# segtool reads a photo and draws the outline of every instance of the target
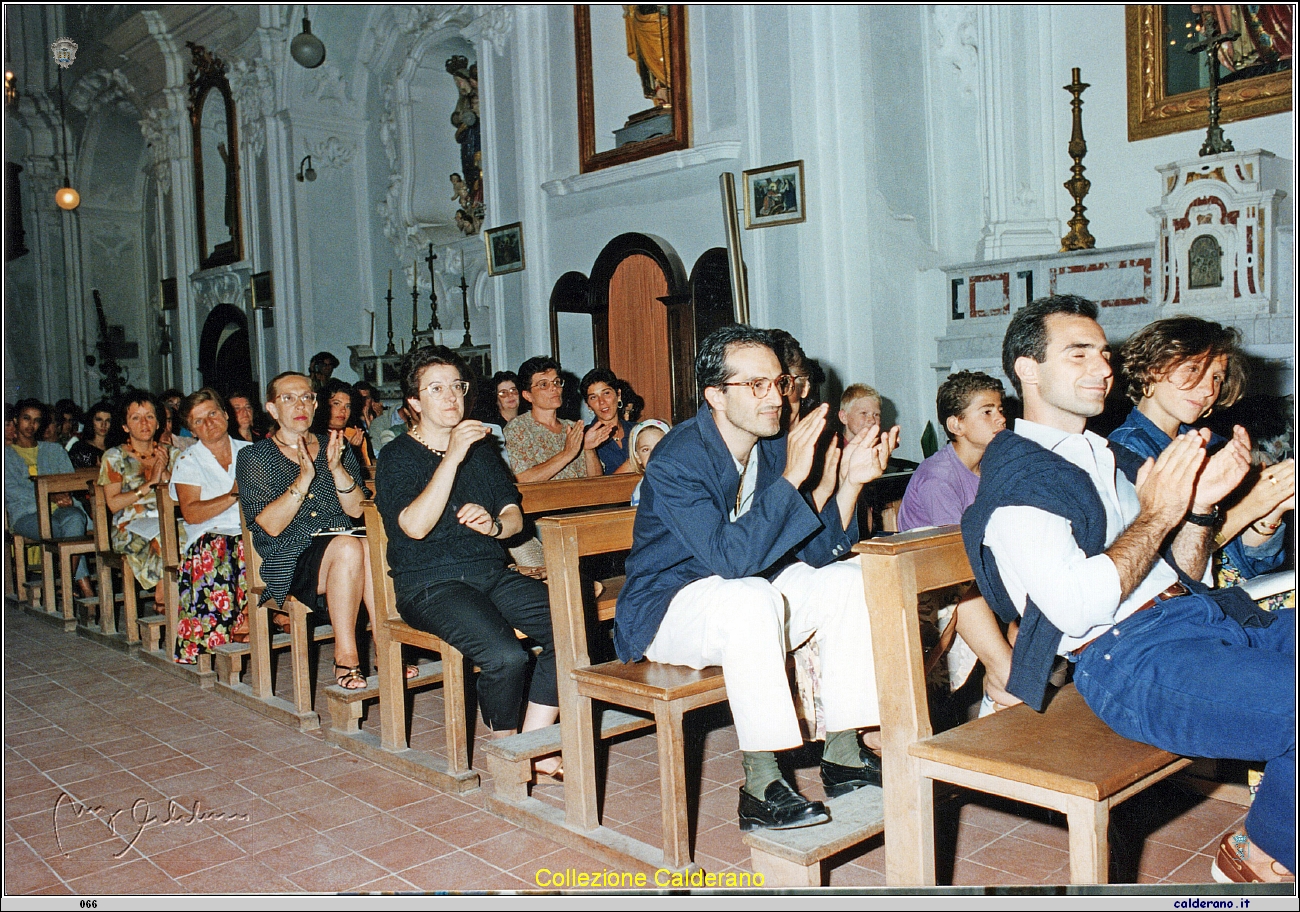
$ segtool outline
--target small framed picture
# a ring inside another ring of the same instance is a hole
[[[486,230],[484,234],[487,251],[488,271],[490,275],[500,275],[522,271],[525,267],[524,243],[521,223],[517,222],[510,225]]]
[[[250,278],[252,306],[255,310],[259,309],[268,310],[273,307],[273,294],[271,278],[270,270],[255,274]]]
[[[802,222],[806,219],[803,160],[757,169],[743,171],[745,202],[745,228],[750,229]]]
[[[165,311],[170,310],[176,310],[178,307],[178,287],[176,277],[161,279],[160,301],[161,309]]]

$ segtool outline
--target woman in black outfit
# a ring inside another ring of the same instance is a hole
[[[481,668],[477,689],[484,720],[498,738],[519,730],[529,655],[514,633],[517,628],[543,647],[528,690],[528,704],[521,728],[526,731],[552,724],[558,716],[554,650],[546,585],[507,568],[505,542],[524,527],[519,494],[495,446],[483,440],[491,433],[483,422],[464,418],[469,373],[461,359],[445,346],[416,348],[405,357],[401,369],[403,396],[417,420],[413,429],[382,448],[376,478],[377,502],[389,539],[387,557],[396,592],[398,612],[408,624],[444,639]],[[558,757],[538,762],[537,771],[551,776],[558,768]]]

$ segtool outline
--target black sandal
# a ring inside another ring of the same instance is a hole
[[[346,690],[358,690],[363,689],[368,685],[359,665],[353,666],[348,666],[335,662],[334,667],[336,671],[336,685]],[[338,673],[338,669],[343,669],[342,673]]]

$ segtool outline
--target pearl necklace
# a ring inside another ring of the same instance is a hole
[[[446,451],[437,449],[423,439],[419,432],[418,427],[413,427],[410,432],[411,436],[427,449],[439,457],[445,457]]]

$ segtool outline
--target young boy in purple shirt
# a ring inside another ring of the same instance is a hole
[[[947,446],[924,461],[915,471],[903,497],[898,519],[899,532],[916,528],[959,523],[966,508],[974,501],[979,482],[979,466],[986,448],[995,435],[1007,427],[1002,405],[1003,387],[1000,381],[984,373],[963,371],[949,377],[939,388],[936,403],[940,421],[950,442]]]
[[[906,488],[898,516],[899,532],[925,527],[960,523],[962,515],[975,499],[979,484],[979,465],[992,438],[1007,427],[1002,405],[1003,386],[1000,380],[980,372],[963,371],[949,377],[938,389],[936,404],[940,422],[951,442],[919,465]],[[948,667],[954,688],[960,685],[978,657],[985,665],[985,693],[980,715],[1020,701],[1002,688],[1010,669],[1011,648],[991,610],[976,591],[956,607],[956,622],[960,643],[954,644]]]

